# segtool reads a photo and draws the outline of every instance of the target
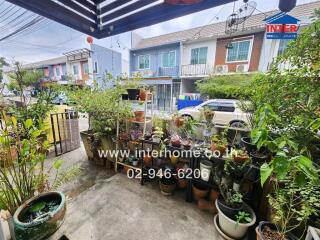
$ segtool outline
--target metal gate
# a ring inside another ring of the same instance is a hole
[[[52,132],[53,138],[53,142],[55,151],[55,155],[58,156],[70,151],[74,150],[80,147],[79,119],[78,112],[74,111],[67,111],[63,113],[56,113],[50,114]]]

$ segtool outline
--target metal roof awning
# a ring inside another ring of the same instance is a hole
[[[125,32],[148,26],[179,17],[207,9],[234,1],[235,0],[203,0],[198,3],[190,5],[172,5],[164,2],[164,0],[7,0],[7,1],[34,12],[38,14],[89,35],[99,39],[119,34]]]

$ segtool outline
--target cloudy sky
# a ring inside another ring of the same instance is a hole
[[[0,42],[0,56],[4,56],[8,59],[13,59],[24,62],[31,62],[48,59],[48,58],[62,56],[62,53],[81,48],[88,47],[86,40],[87,35],[81,33],[50,20],[46,20],[39,24],[39,26],[32,31],[28,31],[23,35]],[[186,29],[200,26],[225,20],[232,12],[233,8],[233,3],[221,6],[183,17],[148,27],[137,30],[135,31],[145,38]],[[101,40],[94,39],[94,43],[122,52],[124,57],[127,58],[127,54],[131,41],[131,33],[129,32]],[[277,9],[278,4],[278,0],[256,0],[258,10],[253,14]],[[5,35],[9,31],[4,24],[7,20],[2,12],[8,8],[11,4],[2,0],[0,0],[0,37]],[[297,0],[298,5],[314,1],[316,0]],[[242,4],[242,0],[238,0],[235,5],[238,7]]]

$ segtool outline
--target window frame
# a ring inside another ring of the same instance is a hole
[[[151,55],[149,54],[142,54],[138,56],[138,69],[141,70],[149,70],[151,67]],[[140,57],[145,57],[148,56],[149,60],[149,64],[148,68],[140,68]]]
[[[240,42],[245,42],[249,41],[249,46],[247,59],[245,60],[240,60],[228,61],[229,50],[228,48],[226,52],[225,63],[240,63],[249,62],[251,58],[253,45],[254,38],[253,37],[249,39],[242,39],[231,41],[231,44],[238,43],[240,44]],[[238,58],[239,49],[238,47],[237,56]]]
[[[173,51],[163,52],[159,55],[161,55],[161,67],[164,68],[173,68],[177,66],[177,57],[176,50],[171,50]],[[170,66],[166,67],[163,65],[163,60],[164,54],[171,54],[169,53],[174,53],[174,66]]]
[[[60,69],[61,68],[57,67],[55,69],[55,74],[58,78],[59,77],[62,75],[60,71]],[[58,72],[57,73],[57,71],[58,71]],[[59,73],[59,74],[58,75],[58,73]]]
[[[73,75],[79,75],[80,71],[79,70],[79,65],[75,64],[72,65]],[[77,73],[75,73],[75,66],[77,69]]]
[[[208,64],[208,53],[209,47],[207,46],[202,46],[204,47],[199,47],[191,48],[190,53],[191,57],[190,55],[190,65],[197,65]],[[206,49],[206,54],[205,63],[200,63],[200,50],[202,49]],[[197,63],[195,63],[193,64],[192,61],[193,60],[192,57],[192,51],[197,49],[198,49],[199,49],[199,55],[198,53]]]
[[[94,61],[93,64],[93,72],[94,74],[98,74],[99,73],[99,69],[98,71],[99,68],[98,65],[98,61]]]

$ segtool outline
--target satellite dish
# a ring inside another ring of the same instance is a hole
[[[236,12],[237,16],[238,14],[238,19],[237,24],[240,24],[244,22],[252,15],[255,10],[257,6],[257,3],[253,1],[250,1],[240,7]]]
[[[236,13],[232,13],[227,19],[226,23],[226,27],[225,32],[227,34],[231,34],[236,32],[238,28],[238,15]]]

